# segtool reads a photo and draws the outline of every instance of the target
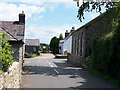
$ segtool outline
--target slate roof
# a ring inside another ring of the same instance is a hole
[[[40,45],[39,40],[40,39],[25,39],[25,45],[30,46],[39,46]]]
[[[23,40],[23,38],[25,30],[25,25],[23,24],[19,24],[19,21],[0,21],[0,27],[2,30],[3,31],[7,32],[7,34],[6,39],[10,41],[18,41]]]

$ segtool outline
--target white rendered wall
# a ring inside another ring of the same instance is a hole
[[[69,53],[71,53],[72,49],[72,36],[69,37],[69,38],[64,41],[63,45],[63,49],[64,53],[66,51]]]

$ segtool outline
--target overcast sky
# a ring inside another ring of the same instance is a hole
[[[25,38],[34,39],[39,39],[41,43],[45,43],[49,44],[52,37],[56,36],[58,37],[60,33],[63,33],[64,36],[64,34],[67,29],[69,32],[73,25],[75,28],[75,29],[79,28],[79,27],[88,22],[92,19],[99,15],[99,13],[94,12],[86,13],[85,16],[85,20],[81,23],[77,18],[78,6],[77,8],[76,2],[73,2],[73,0],[0,0],[0,20],[3,21],[14,21],[18,20],[18,14],[22,12],[23,10],[26,15],[26,23]]]

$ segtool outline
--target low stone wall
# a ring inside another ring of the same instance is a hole
[[[17,62],[15,62],[11,65],[13,66],[10,66],[7,72],[6,72],[2,75],[0,75],[0,90],[4,88],[19,88],[20,86],[20,78],[21,76],[19,67],[19,63]]]
[[[74,55],[72,54],[68,54],[68,59],[67,57],[68,61],[69,62],[74,65],[77,66],[79,66],[83,68],[87,68],[86,67],[84,60],[81,56]]]

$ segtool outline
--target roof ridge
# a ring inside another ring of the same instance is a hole
[[[2,27],[1,28],[1,29],[8,33],[8,34],[18,41],[18,39],[16,38],[11,34]]]

